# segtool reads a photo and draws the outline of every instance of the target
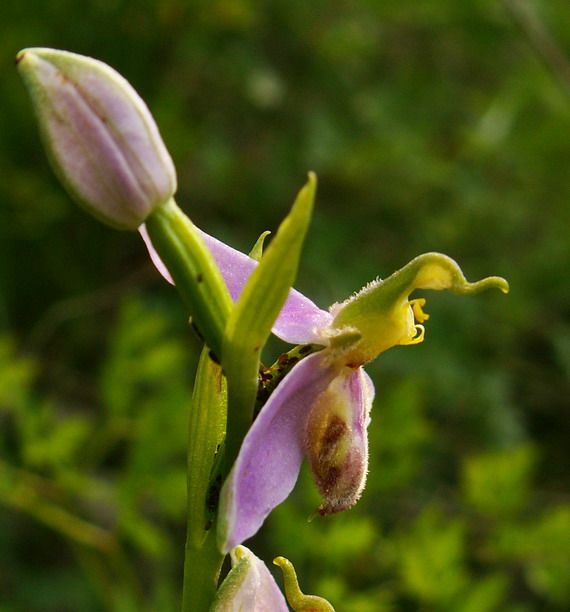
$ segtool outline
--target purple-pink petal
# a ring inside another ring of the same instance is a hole
[[[273,327],[273,333],[286,342],[294,344],[325,343],[323,337],[319,335],[318,331],[327,327],[332,321],[332,317],[329,312],[320,309],[309,299],[295,289],[291,289],[289,296],[280,314]],[[236,301],[250,275],[257,264],[255,260],[201,231],[200,232],[222,274],[232,299]],[[153,263],[168,282],[172,283],[171,277],[152,245],[144,226],[140,226],[139,231],[148,249]]]
[[[252,554],[254,564],[257,570],[259,578],[259,584],[255,598],[253,612],[288,612],[288,607],[284,597],[276,583],[272,575],[264,563],[259,558]]]
[[[138,230],[146,246],[152,262],[164,279],[171,284],[175,284],[168,270],[155,249],[152,243],[145,224],[139,226]]]
[[[361,435],[365,435],[366,430],[370,422],[370,411],[375,395],[375,387],[370,377],[362,367],[356,369],[349,379],[350,392],[354,409],[353,412],[353,428]]]
[[[244,439],[239,455],[222,490],[219,515],[219,537],[222,550],[227,552],[256,533],[269,513],[289,495],[296,481],[304,455],[304,427],[308,411],[315,400],[327,387],[337,374],[338,369],[330,364],[325,350],[303,359],[282,381],[263,408]]]
[[[318,334],[318,330],[326,328],[332,321],[332,316],[326,311],[321,310],[309,299],[295,289],[291,289],[289,296],[278,318],[273,327],[273,333],[285,341],[293,344],[324,343],[323,338]],[[250,275],[257,264],[255,260],[207,234],[201,231],[202,236],[222,273],[232,299],[236,301]]]

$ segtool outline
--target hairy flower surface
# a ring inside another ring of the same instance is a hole
[[[424,337],[423,323],[430,317],[424,312],[425,299],[408,299],[415,289],[446,289],[461,295],[473,294],[492,286],[508,292],[508,283],[500,277],[491,277],[470,284],[453,259],[438,253],[427,253],[416,258],[386,279],[374,281],[343,303],[333,305],[327,313],[293,289],[273,328],[274,334],[290,344],[320,344],[323,349],[301,359],[281,380],[252,424],[221,493],[218,532],[220,547],[225,553],[256,533],[269,513],[289,495],[297,479],[303,459],[307,458],[323,501],[318,511],[322,515],[335,513],[351,507],[360,496],[365,484],[368,458],[367,428],[374,394],[373,384],[362,366],[392,346],[420,343]],[[257,262],[206,234],[201,234],[221,271],[232,299],[236,300]],[[169,278],[141,228],[141,233],[159,270]]]

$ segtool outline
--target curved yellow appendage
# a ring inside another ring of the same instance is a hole
[[[400,342],[401,345],[412,345],[421,343],[424,339],[425,335],[425,329],[423,325],[417,324],[414,327],[417,333],[414,337],[408,340]]]
[[[422,323],[429,319],[430,315],[424,312],[423,309],[426,303],[426,298],[417,298],[409,301],[409,304],[412,308],[415,319],[420,323]]]
[[[288,602],[295,612],[335,612],[333,606],[327,601],[321,597],[310,595],[304,595],[300,590],[296,573],[292,563],[283,557],[278,557],[272,561],[276,565],[280,567],[284,575],[285,591]]]

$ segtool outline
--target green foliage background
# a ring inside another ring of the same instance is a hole
[[[511,295],[489,293],[471,298],[429,293],[427,335],[423,345],[391,349],[368,368],[378,388],[371,427],[371,462],[367,488],[358,506],[342,515],[306,523],[319,501],[308,474],[250,545],[266,561],[283,554],[297,566],[303,589],[329,598],[340,612],[414,611],[487,612],[563,611],[570,608],[570,283],[568,273],[570,258],[570,20],[565,0],[465,0],[265,0],[160,0],[27,0],[3,4],[0,37],[0,612],[176,610],[179,604],[184,536],[186,414],[199,345],[186,324],[186,315],[175,294],[152,269],[138,236],[109,231],[72,205],[47,166],[25,91],[12,64],[19,48],[51,45],[100,58],[125,74],[149,104],[179,170],[179,203],[203,229],[246,251],[264,229],[275,229],[311,169],[320,179],[317,208],[297,286],[324,308],[379,275],[384,277],[422,251],[439,250],[459,260],[469,280],[496,273],[511,281]],[[523,6],[525,30],[513,15],[512,5]]]

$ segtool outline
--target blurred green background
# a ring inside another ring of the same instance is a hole
[[[327,596],[340,612],[429,611],[439,612],[562,611],[570,609],[570,238],[570,18],[566,0],[265,0],[160,0],[30,0],[4,3],[0,29],[0,612],[178,610],[184,540],[186,415],[198,347],[174,290],[157,277],[137,236],[107,230],[72,204],[53,176],[40,145],[29,101],[12,63],[17,50],[27,46],[52,46],[98,57],[126,76],[150,105],[179,172],[179,203],[203,229],[246,251],[264,229],[275,229],[311,169],[320,179],[317,207],[297,286],[325,308],[379,275],[384,277],[422,251],[439,250],[457,259],[470,280],[495,273],[511,281],[509,297],[494,291],[470,298],[428,293],[430,318],[424,344],[390,350],[367,368],[376,383],[368,485],[357,507],[341,515],[306,523],[319,501],[308,474],[250,545],[266,562],[282,554],[296,565],[304,591]]]

